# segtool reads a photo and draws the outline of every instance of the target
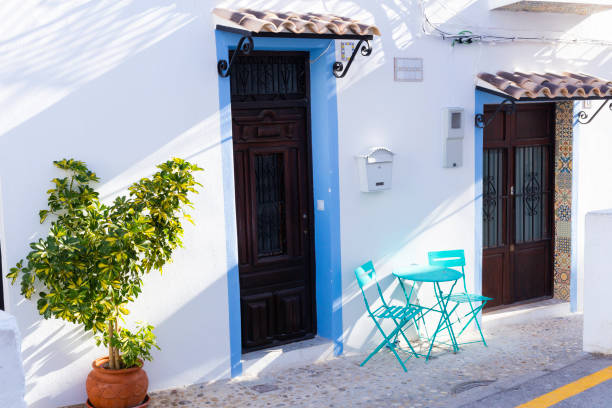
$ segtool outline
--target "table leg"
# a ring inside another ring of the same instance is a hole
[[[441,323],[444,319],[446,322],[446,327],[450,338],[453,345],[453,349],[456,353],[459,349],[458,344],[452,328],[452,324],[449,313],[447,309],[450,297],[454,288],[457,282],[455,281],[448,294],[446,297],[446,301],[444,301],[444,295],[441,289],[439,282],[435,282],[435,291],[437,300],[440,302],[442,315],[441,318]]]
[[[402,290],[406,299],[406,305],[408,306],[410,303],[410,298],[412,295],[413,290],[414,286],[412,286],[410,290],[410,294],[407,294],[407,293],[401,278],[398,278],[399,283]],[[399,335],[399,333],[395,335],[394,344],[397,342],[397,339]],[[417,327],[417,334],[418,332],[418,325]]]
[[[424,316],[432,310],[432,308],[425,308],[418,305],[414,305],[420,308],[419,315],[413,319],[419,338],[423,338],[421,334],[421,326],[425,333],[425,338],[429,340],[429,336],[427,328],[425,322]],[[407,302],[406,305],[411,304],[411,298],[416,284],[413,281],[410,290],[408,294],[401,278],[398,278],[399,283]]]
[[[426,360],[427,362],[430,358],[430,355],[434,345],[435,341],[435,339],[442,323],[444,321],[444,317],[441,315],[438,325],[435,330],[433,336],[430,340],[430,344],[427,355],[426,356]]]

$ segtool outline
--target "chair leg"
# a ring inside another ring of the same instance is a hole
[[[472,317],[474,321],[475,321],[480,334],[484,345],[487,346],[483,333],[477,318],[477,313],[485,306],[486,302],[482,302],[480,306],[481,307],[476,308],[476,311],[474,308],[471,301],[469,301],[470,307],[472,311]]]
[[[476,323],[478,329],[484,346],[487,347],[489,347],[488,346],[485,339],[480,325],[478,320],[476,316],[477,314],[486,305],[486,301],[484,301],[480,307],[476,309],[475,313],[474,313],[473,317]]]
[[[403,372],[407,372],[407,369],[403,361],[396,351],[395,348],[395,346],[391,349],[395,356],[398,361],[402,367],[402,369],[405,371]]]
[[[458,337],[462,334],[472,321],[473,320],[474,320],[476,324],[484,346],[488,348],[488,346],[485,339],[480,325],[477,318],[477,314],[483,309],[487,302],[488,301],[483,301],[481,305],[475,309],[469,301],[472,312],[471,315],[472,315],[468,321],[463,327],[462,329],[457,336]]]
[[[461,330],[457,336],[458,337],[467,329],[472,321],[475,317],[475,315],[472,315],[465,325],[463,326]]]
[[[374,349],[360,365],[361,366],[365,365],[371,358],[385,346],[390,344],[389,342],[389,338],[385,335],[381,328],[379,326],[379,330],[383,335],[384,340]]]
[[[399,332],[402,336],[408,345],[413,354],[417,359],[419,356],[411,344],[401,327],[399,323],[394,319],[393,320],[399,330]],[[408,322],[412,319],[408,319],[404,325],[405,326],[407,322]],[[397,340],[397,336],[396,334],[396,338]]]
[[[395,345],[390,341],[397,333],[401,328],[399,326],[395,329],[387,336],[384,332],[382,328],[377,321],[373,319],[377,328],[382,335],[384,339],[367,357],[359,366],[363,366],[377,353],[385,346],[389,347],[402,367],[402,369],[407,373],[407,368],[402,360],[395,350]]]

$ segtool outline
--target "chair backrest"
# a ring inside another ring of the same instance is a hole
[[[367,297],[364,290],[364,287],[371,282],[374,281],[377,287],[377,290],[383,305],[387,305],[384,299],[381,288],[376,278],[376,274],[374,266],[371,260],[358,267],[354,270],[358,283],[362,293],[367,310],[370,312],[369,301],[368,303]]]
[[[464,250],[447,250],[445,251],[433,251],[428,253],[429,263],[431,265],[441,266],[446,267],[465,267],[465,257]]]
[[[429,264],[432,265],[447,267],[460,267],[461,269],[463,283],[464,289],[467,293],[467,288],[465,280],[465,273],[464,269],[465,263],[465,255],[464,250],[461,249],[457,250],[433,251],[428,253]]]
[[[359,286],[363,291],[363,287],[371,282],[375,277],[375,269],[371,260],[358,267],[354,270]]]

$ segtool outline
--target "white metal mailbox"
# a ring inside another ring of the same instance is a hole
[[[360,181],[360,190],[363,192],[371,192],[385,190],[391,188],[392,174],[393,152],[384,147],[373,147],[366,153],[357,157],[357,159]]]

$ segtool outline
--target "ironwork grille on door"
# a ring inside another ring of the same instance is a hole
[[[306,75],[303,57],[282,55],[260,55],[258,56],[245,56],[237,57],[237,62],[232,68],[232,74],[230,78],[231,93],[232,101],[267,100],[284,99],[282,100],[301,99],[306,98]]]
[[[488,248],[497,247],[503,245],[502,230],[503,214],[502,216],[503,162],[503,149],[485,149],[483,157],[483,247]]]
[[[520,243],[540,240],[550,235],[549,228],[547,224],[548,215],[547,210],[549,206],[549,191],[545,191],[547,171],[546,167],[548,151],[548,146],[529,146],[515,148],[515,215],[515,242]]]
[[[283,156],[280,152],[271,154],[261,155],[255,155],[255,172],[257,228],[258,257],[279,255],[285,253],[285,194],[284,187]]]

